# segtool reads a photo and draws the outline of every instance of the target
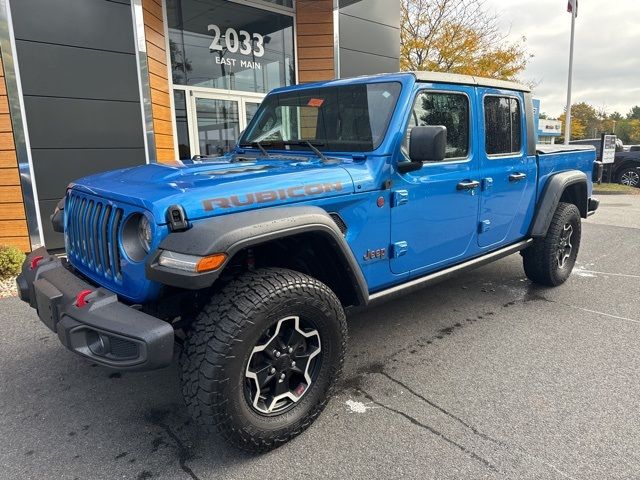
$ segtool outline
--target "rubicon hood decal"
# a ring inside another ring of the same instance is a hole
[[[281,200],[293,199],[333,192],[341,192],[343,189],[343,185],[340,181],[331,183],[300,185],[284,189],[268,190],[252,193],[252,192],[241,195],[232,195],[228,197],[222,197],[204,200],[203,207],[205,211],[209,211],[219,208],[225,209],[236,207],[243,207],[257,203],[262,204],[275,202]]]
[[[235,163],[230,162],[190,165],[179,167],[155,164],[100,174],[78,180],[72,187],[92,195],[139,206],[151,212],[157,223],[165,222],[167,209],[173,205],[181,205],[190,221],[215,215],[248,210],[255,208],[279,206],[300,202],[317,200],[354,193],[355,189],[352,178],[343,161],[327,164],[320,162],[270,158],[251,162]]]

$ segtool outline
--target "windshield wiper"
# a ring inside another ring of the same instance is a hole
[[[265,157],[270,158],[270,155],[264,147],[267,146],[271,146],[271,143],[264,143],[264,144],[258,141],[254,141],[252,142],[247,142],[239,144],[240,147],[252,147],[256,148],[257,147]]]
[[[288,141],[282,142],[286,145],[299,146],[306,146],[310,148],[323,162],[328,162],[327,157],[315,146],[323,146],[325,143],[315,143],[315,144],[308,140],[300,140],[296,141]]]

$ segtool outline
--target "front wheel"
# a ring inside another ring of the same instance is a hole
[[[307,275],[285,269],[262,269],[247,273],[230,283],[214,296],[188,330],[181,358],[182,388],[188,410],[201,425],[215,428],[227,440],[240,449],[254,453],[267,451],[277,447],[304,431],[323,410],[341,373],[347,336],[344,310],[336,296],[326,285]]]
[[[581,219],[579,211],[575,205],[560,202],[555,212],[545,237],[536,238],[533,244],[522,252],[524,268],[527,277],[535,283],[547,286],[557,286],[565,282],[570,275],[576,261],[581,239]]]

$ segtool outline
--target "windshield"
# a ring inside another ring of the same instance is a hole
[[[401,89],[401,84],[396,82],[360,84],[299,90],[271,95],[266,98],[241,140],[241,145],[260,143],[264,148],[279,148],[288,145],[294,145],[304,148],[309,148],[308,142],[319,149],[327,151],[353,151],[362,152],[375,150],[383,140]]]

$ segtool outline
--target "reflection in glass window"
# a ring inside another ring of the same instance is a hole
[[[255,115],[260,105],[259,103],[251,102],[245,102],[246,118],[246,125],[248,125],[251,121]]]
[[[238,102],[234,101],[210,99],[206,98],[196,98],[196,104],[197,126],[200,155],[213,156],[220,156],[230,151],[236,145],[240,131],[240,120]]]
[[[321,150],[332,151],[371,151],[376,149],[383,140],[401,90],[401,84],[394,82],[386,83],[360,84],[298,90],[270,95],[266,97],[252,122],[242,139],[242,143],[261,142],[264,146],[276,148],[295,145],[295,149],[309,147],[304,144],[307,140]]]
[[[174,84],[265,93],[277,87],[295,84],[293,16],[222,0],[167,0],[167,12],[169,31],[169,45],[173,80]]]
[[[191,155],[189,141],[188,125],[187,120],[185,92],[180,90],[174,90],[174,102],[175,108],[177,137],[179,156],[180,160],[190,159]]]
[[[486,152],[490,155],[515,153],[521,151],[521,124],[520,105],[517,99],[510,97],[488,96],[484,98],[485,121],[485,140]]]
[[[293,8],[293,0],[259,0],[265,2],[272,3],[277,5],[286,7],[291,8]]]
[[[429,92],[418,93],[409,121],[403,150],[407,155],[411,129],[416,126],[445,126],[447,130],[447,142],[445,158],[462,158],[468,156],[469,146],[469,105],[468,98],[464,95],[453,93]]]

